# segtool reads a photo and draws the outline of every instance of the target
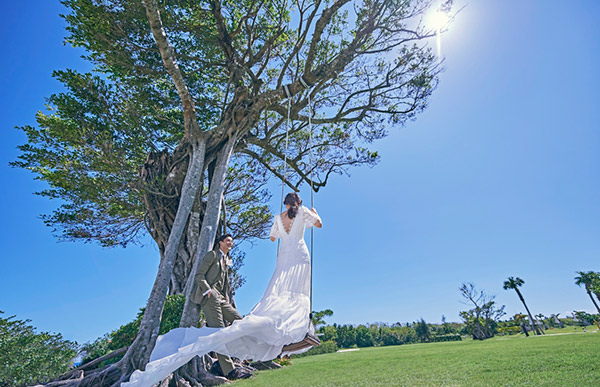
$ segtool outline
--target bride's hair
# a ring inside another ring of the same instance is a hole
[[[300,205],[302,205],[302,201],[297,193],[293,192],[287,194],[284,201],[284,204],[289,205],[290,205],[290,207],[287,212],[288,218],[292,219],[297,215],[298,211]]]

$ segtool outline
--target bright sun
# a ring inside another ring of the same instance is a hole
[[[449,18],[447,13],[442,11],[436,10],[436,11],[432,13],[429,23],[427,23],[429,26],[439,32],[444,30],[447,26],[449,21]]]
[[[426,18],[425,22],[425,26],[429,29],[433,30],[436,36],[438,60],[442,60],[441,35],[447,29],[450,19],[448,13],[443,11],[439,8],[432,10]]]

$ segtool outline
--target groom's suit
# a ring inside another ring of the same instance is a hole
[[[228,299],[229,281],[228,264],[227,266],[228,257],[218,249],[208,252],[204,257],[198,269],[195,279],[195,283],[191,295],[191,301],[200,305],[204,312],[208,327],[224,327],[226,322],[230,323],[237,319],[242,318],[236,309],[230,304]],[[234,369],[234,364],[230,357],[225,355],[217,354],[219,363],[225,377]],[[210,296],[207,295],[210,289]]]

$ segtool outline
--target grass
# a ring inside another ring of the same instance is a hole
[[[258,372],[254,378],[234,383],[236,387],[264,386],[458,386],[589,386],[600,385],[600,367],[599,363],[600,335],[597,330],[588,328],[585,334],[580,327],[576,332],[571,328],[551,330],[547,335],[527,338],[521,335],[498,337],[483,342],[470,340],[465,341],[369,348],[364,348],[359,351],[326,354],[293,359],[293,365],[277,370]]]

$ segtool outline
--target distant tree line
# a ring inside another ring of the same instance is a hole
[[[446,317],[442,316],[442,324],[430,324],[421,319],[416,322],[403,324],[398,322],[393,324],[377,323],[355,325],[349,324],[339,324],[325,325],[321,317],[334,315],[330,309],[320,312],[314,312],[318,319],[313,318],[313,323],[317,329],[317,333],[322,342],[321,346],[312,348],[309,352],[294,356],[302,356],[333,352],[343,349],[385,346],[448,341],[460,341],[462,324],[453,322],[449,323],[445,321]]]

